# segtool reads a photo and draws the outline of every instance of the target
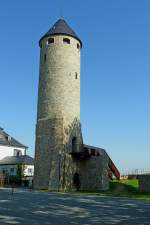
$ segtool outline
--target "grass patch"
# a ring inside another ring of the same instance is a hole
[[[138,180],[134,179],[136,180],[130,180],[114,181],[110,182],[110,189],[109,191],[115,194],[115,193],[118,194],[130,194],[130,195],[139,193],[138,187],[139,189]]]

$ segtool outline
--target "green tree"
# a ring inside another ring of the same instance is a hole
[[[23,168],[21,164],[18,164],[17,167],[17,177],[21,179],[23,175]]]

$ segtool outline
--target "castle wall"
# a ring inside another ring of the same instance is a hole
[[[141,192],[150,193],[150,174],[144,174],[146,175],[142,174],[144,175],[140,175],[138,176],[139,184],[139,191]]]
[[[88,159],[80,161],[79,164],[79,172],[81,184],[80,190],[95,191],[109,190],[109,186],[108,169],[108,158],[106,154],[104,152],[103,155],[99,156],[92,156]]]

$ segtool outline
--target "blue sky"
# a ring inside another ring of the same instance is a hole
[[[0,42],[0,94],[1,98],[0,111],[0,125],[7,131],[23,143],[29,146],[29,154],[34,155],[35,128],[39,67],[39,52],[38,41],[43,34],[48,30],[59,17],[62,11],[65,19],[76,32],[82,40],[83,44],[81,64],[81,118],[84,141],[87,144],[93,145],[105,148],[116,164],[121,171],[127,171],[132,169],[141,168],[150,169],[150,74],[150,0],[91,0],[81,1],[57,0],[53,1],[45,0],[40,0],[24,1],[16,0],[10,1],[6,0],[2,0],[0,10],[0,25],[1,29]]]

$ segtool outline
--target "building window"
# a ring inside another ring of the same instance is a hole
[[[47,57],[45,53],[44,56],[44,61],[46,62]]]
[[[4,176],[5,174],[6,176],[9,175],[8,169],[4,168],[2,172]]]
[[[14,168],[10,168],[10,175],[14,174]]]
[[[20,151],[18,151],[16,155],[18,158],[20,155]]]
[[[29,168],[28,171],[28,173],[32,173],[32,169]]]
[[[29,168],[28,169],[28,173],[29,175],[33,175],[33,169]]]
[[[78,79],[78,73],[76,71],[75,75],[75,79]]]
[[[16,149],[14,149],[14,156],[17,156],[18,157],[22,155],[22,152],[20,150]]]
[[[11,139],[11,136],[7,136],[7,139],[10,143]]]
[[[66,44],[70,44],[70,39],[66,38],[63,38],[63,43]]]
[[[80,49],[80,46],[78,42],[77,44],[77,48]]]
[[[49,38],[47,42],[48,45],[52,44],[53,42],[54,44],[54,38]]]

